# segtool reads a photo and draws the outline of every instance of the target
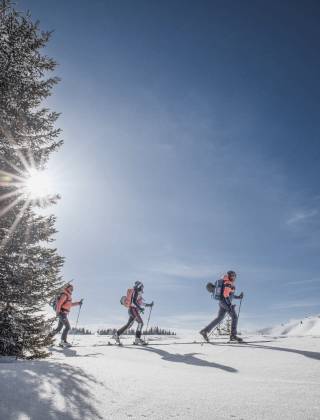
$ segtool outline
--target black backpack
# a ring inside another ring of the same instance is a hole
[[[213,283],[209,282],[208,284],[207,282],[206,288],[209,293],[214,294],[215,290],[215,285]]]

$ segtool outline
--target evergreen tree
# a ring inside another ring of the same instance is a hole
[[[231,318],[229,314],[227,314],[227,315],[224,319],[218,326],[216,330],[218,336],[219,335],[230,335],[231,333],[231,322],[232,324]]]
[[[42,52],[50,37],[50,33],[40,31],[38,22],[34,23],[29,14],[21,14],[15,10],[10,0],[0,0],[0,7],[0,285],[0,355],[9,355],[19,357],[40,357],[46,355],[45,346],[52,342],[48,337],[50,324],[42,311],[44,305],[56,292],[61,285],[61,279],[59,275],[63,260],[49,244],[53,240],[52,236],[56,233],[54,216],[44,216],[35,211],[37,207],[50,205],[57,201],[58,196],[32,198],[26,186],[32,171],[40,171],[44,169],[51,153],[58,149],[62,142],[58,140],[60,130],[54,127],[58,114],[43,107],[42,103],[51,93],[52,87],[58,82],[57,78],[46,76],[47,72],[53,71],[57,63]]]

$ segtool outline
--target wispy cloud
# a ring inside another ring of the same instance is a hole
[[[158,267],[150,267],[149,271],[163,275],[189,279],[201,279],[219,275],[223,273],[225,269],[225,267],[221,265],[205,265],[189,264],[177,262],[167,262],[162,264]]]
[[[286,302],[273,304],[271,307],[271,309],[275,309],[279,310],[286,309],[291,309],[309,307],[313,307],[320,306],[319,302],[317,301],[292,301],[290,302]]]
[[[295,225],[306,221],[314,217],[319,214],[319,211],[316,209],[312,209],[310,210],[302,210],[297,212],[290,218],[286,221],[286,224],[289,225]]]
[[[307,279],[303,280],[295,281],[290,281],[284,284],[289,285],[299,285],[304,286],[305,284],[314,283],[319,283],[320,285],[320,279]]]

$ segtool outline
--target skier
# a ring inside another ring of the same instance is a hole
[[[124,326],[117,330],[113,336],[117,344],[121,344],[120,340],[120,336],[128,329],[132,326],[135,320],[138,324],[136,331],[134,345],[146,345],[147,343],[141,338],[142,330],[144,324],[140,314],[144,312],[144,307],[153,307],[153,302],[149,303],[145,303],[142,295],[144,290],[144,286],[142,282],[136,281],[133,288],[128,290],[127,297],[125,298],[129,301],[125,305],[128,309],[129,317],[128,321]]]
[[[208,333],[216,326],[222,321],[227,313],[230,315],[232,321],[231,326],[231,330],[230,341],[242,342],[243,340],[237,336],[237,328],[238,318],[235,309],[235,305],[232,304],[232,299],[242,299],[244,295],[242,291],[238,296],[234,294],[235,290],[236,273],[231,270],[223,277],[223,281],[221,293],[219,297],[219,309],[218,316],[208,325],[199,332],[207,342],[209,342]]]
[[[71,347],[71,344],[67,342],[67,336],[70,329],[70,324],[68,319],[68,315],[71,309],[71,307],[80,305],[81,307],[83,303],[83,299],[77,302],[72,302],[73,285],[69,284],[65,288],[57,301],[56,306],[56,314],[59,319],[58,327],[52,331],[50,335],[52,337],[61,331],[64,326],[64,329],[61,336],[61,340],[59,344],[60,347]]]

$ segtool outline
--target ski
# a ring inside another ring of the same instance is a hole
[[[145,347],[150,345],[148,343],[144,344],[140,344],[130,343],[126,344],[120,343],[121,344],[115,343],[109,343],[105,345],[99,345],[102,346],[108,346],[112,347],[110,346],[117,347],[126,347],[130,346],[139,347]]]
[[[117,343],[117,341],[114,343],[113,343],[109,341],[108,341],[107,345],[110,346],[114,346],[123,347],[123,343],[119,341]]]
[[[73,345],[68,345],[58,344],[58,347],[65,349],[71,348],[76,346]]]

